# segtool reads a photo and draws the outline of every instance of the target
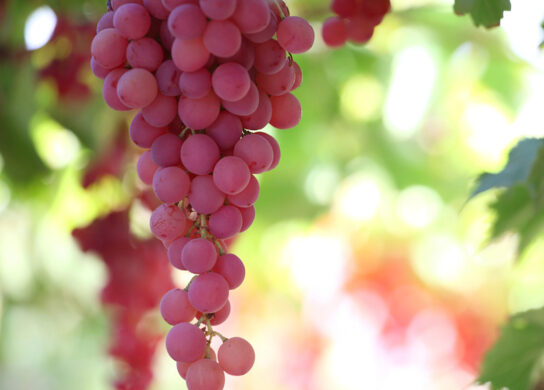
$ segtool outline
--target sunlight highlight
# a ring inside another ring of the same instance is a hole
[[[51,8],[47,6],[41,6],[31,13],[25,22],[24,35],[25,43],[28,50],[35,50],[45,45],[51,39],[57,23],[57,16]]]

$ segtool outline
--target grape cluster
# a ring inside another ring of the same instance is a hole
[[[168,257],[174,267],[196,274],[186,288],[170,290],[161,300],[161,314],[172,327],[166,338],[166,350],[176,362],[180,375],[186,380],[189,390],[218,390],[224,387],[224,374],[243,375],[249,371],[255,360],[254,350],[247,341],[240,337],[226,338],[212,328],[225,321],[230,312],[229,291],[239,286],[245,277],[245,266],[236,255],[228,252],[228,241],[250,227],[255,217],[254,204],[259,196],[259,184],[254,175],[273,169],[280,160],[280,147],[273,137],[259,130],[269,124],[281,130],[297,126],[301,117],[301,104],[291,92],[301,84],[303,73],[291,56],[311,49],[314,38],[313,28],[302,18],[291,15],[283,0],[111,0],[111,9],[98,22],[96,35],[91,46],[91,68],[98,77],[104,79],[103,96],[108,106],[120,111],[141,109],[133,118],[129,131],[130,139],[145,150],[138,160],[137,171],[141,180],[152,187],[161,204],[151,213],[150,230],[168,249]],[[211,347],[212,339],[217,336],[223,341],[216,354]]]
[[[390,10],[390,0],[332,0],[331,9],[337,16],[330,17],[324,21],[322,28],[322,36],[325,43],[331,47],[339,47],[345,44],[348,40],[356,44],[364,44],[370,40],[374,32],[374,28],[381,23],[384,17]]]

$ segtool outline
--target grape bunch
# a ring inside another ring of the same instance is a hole
[[[330,47],[339,47],[344,45],[348,40],[356,44],[364,44],[370,40],[374,32],[374,28],[380,24],[384,17],[390,10],[390,0],[332,0],[331,9],[337,16],[330,17],[324,21],[322,28],[322,36],[325,43]]]
[[[306,19],[291,15],[283,0],[111,0],[109,10],[98,22],[96,35],[91,46],[91,68],[97,77],[104,79],[103,98],[111,108],[121,111],[140,109],[133,119],[128,132],[132,141],[145,150],[138,160],[137,171],[141,180],[152,187],[161,204],[151,213],[150,230],[167,247],[169,260],[174,267],[195,274],[186,287],[173,289],[163,296],[160,307],[163,318],[173,326],[166,337],[166,348],[190,390],[218,390],[224,387],[225,373],[242,376],[252,368],[255,357],[254,349],[245,339],[238,337],[226,338],[212,328],[226,320],[230,312],[229,291],[238,287],[245,278],[245,266],[236,255],[228,252],[228,245],[235,236],[249,228],[255,217],[254,205],[261,189],[255,175],[273,169],[280,161],[280,150],[277,140],[260,130],[269,124],[281,130],[295,127],[301,119],[301,105],[292,92],[302,83],[302,71],[291,55],[305,52],[313,46],[314,32]],[[215,336],[223,341],[216,354],[210,345]]]

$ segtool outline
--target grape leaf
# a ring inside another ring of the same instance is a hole
[[[476,26],[482,25],[488,28],[497,26],[499,25],[505,11],[511,10],[510,0],[455,0],[454,7],[454,11],[456,14],[463,15],[469,13],[473,21]]]
[[[544,354],[544,308],[539,308],[514,315],[503,325],[499,338],[485,356],[480,376],[476,381],[481,384],[491,383],[491,390],[501,390],[505,388],[512,390],[531,390],[533,385],[541,378],[535,378],[538,373],[539,363]]]
[[[510,187],[517,183],[526,182],[528,179],[540,149],[544,144],[544,139],[528,138],[522,140],[510,151],[507,164],[501,172],[495,174],[489,173],[485,173],[480,176],[477,181],[477,186],[469,198],[471,198],[484,191],[497,187]]]

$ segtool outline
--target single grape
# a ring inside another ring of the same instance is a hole
[[[227,150],[232,148],[241,137],[242,133],[242,125],[239,117],[226,111],[222,111],[214,123],[209,126],[206,130],[206,134],[213,138],[221,150]]]
[[[187,270],[195,274],[201,274],[212,269],[216,262],[217,258],[217,250],[214,244],[208,240],[203,238],[197,238],[193,239],[185,245],[182,251],[182,263]]]
[[[245,34],[245,37],[249,40],[254,43],[263,43],[273,38],[276,33],[277,28],[278,24],[278,18],[272,11],[271,14],[270,19],[266,28],[259,32],[251,34]]]
[[[261,73],[257,73],[256,80],[257,85],[264,91],[270,95],[277,96],[288,93],[292,88],[294,84],[296,76],[295,71],[295,66],[288,61],[279,72],[269,75]]]
[[[160,44],[152,38],[144,37],[144,38],[133,40],[128,44],[126,51],[126,57],[128,62],[132,68],[142,68],[152,72],[156,71],[162,63],[164,57],[163,50]]]
[[[357,10],[357,0],[332,0],[331,5],[331,10],[338,15],[343,18],[349,17],[350,16],[356,14]]]
[[[171,325],[175,325],[179,323],[190,322],[194,317],[197,311],[189,303],[187,291],[178,288],[174,288],[166,293],[162,298],[160,304],[160,311],[164,320]]]
[[[270,135],[266,133],[262,132],[257,132],[253,134],[256,134],[264,138],[268,141],[272,148],[273,152],[273,159],[271,164],[267,170],[271,170],[275,168],[278,164],[280,160],[281,156],[281,152],[280,147],[276,139]]]
[[[165,343],[167,351],[174,360],[181,362],[193,362],[201,358],[205,352],[206,348],[206,339],[203,331],[196,326],[186,322],[183,322],[173,326],[167,335]]]
[[[178,207],[174,205],[170,205],[162,204],[151,213],[150,224],[151,231],[158,239],[165,241],[171,241],[185,233],[186,223],[186,217],[182,210]]]
[[[234,55],[237,53],[241,46],[242,37],[240,31],[236,25],[230,21],[227,20],[223,21],[209,21],[203,34],[203,42],[206,48],[214,55],[221,57],[229,57]]]
[[[300,103],[296,97],[290,93],[279,96],[272,96],[270,99],[272,106],[272,117],[270,121],[271,125],[279,129],[285,129],[295,127],[300,121],[302,112]]]
[[[242,224],[242,217],[240,212],[236,206],[226,205],[210,215],[208,225],[210,233],[217,238],[222,239],[232,237],[240,232]]]
[[[151,147],[152,159],[158,165],[162,167],[175,166],[180,164],[180,152],[182,145],[181,139],[175,135],[170,133],[162,134],[154,140]]]
[[[105,28],[98,33],[93,39],[91,45],[91,54],[94,58],[96,62],[105,68],[110,69],[116,68],[124,65],[126,60],[126,49],[128,45],[128,41],[116,28]]]
[[[160,200],[165,203],[177,203],[187,196],[190,186],[190,178],[184,170],[175,166],[170,166],[168,167],[160,168],[155,173],[153,177],[153,182],[152,182],[155,193]]]
[[[253,222],[255,218],[255,209],[254,205],[249,207],[243,208],[239,208],[239,210],[242,216],[242,226],[240,230],[240,233],[245,231],[250,227]]]
[[[108,106],[115,110],[122,111],[127,111],[132,108],[126,106],[119,98],[117,92],[117,88],[120,78],[129,70],[122,68],[118,68],[110,71],[107,75],[104,80],[103,87],[102,91],[104,100]]]
[[[115,11],[113,20],[115,28],[124,36],[129,39],[136,39],[143,38],[147,33],[151,25],[151,18],[147,10],[143,5],[133,3],[129,3],[121,6]]]
[[[190,303],[195,309],[203,313],[213,313],[221,309],[227,303],[229,292],[229,286],[225,279],[219,274],[213,272],[209,272],[198,275],[191,283],[188,290]]]
[[[250,370],[254,363],[255,359],[255,353],[253,348],[249,342],[240,337],[233,337],[224,342],[219,348],[218,353],[218,362],[222,369],[229,374],[237,376],[246,374]]]
[[[172,59],[179,70],[186,72],[194,72],[205,66],[210,57],[210,53],[203,43],[202,38],[199,37],[191,40],[174,39],[171,51]]]
[[[214,71],[212,75],[212,87],[219,98],[228,101],[236,101],[241,99],[248,93],[250,86],[250,78],[246,69],[240,64],[231,62],[219,65]]]
[[[248,166],[252,174],[253,173],[260,173],[266,171],[271,165],[274,156],[272,148],[269,142],[258,134],[249,134],[239,140],[234,147],[233,155],[241,158]]]
[[[200,0],[199,3],[201,9],[207,17],[213,20],[225,20],[232,16],[236,8],[237,0]]]
[[[110,73],[110,69],[104,67],[97,62],[96,61],[93,56],[92,58],[91,56],[90,65],[91,69],[94,75],[99,78],[104,80],[106,76]]]
[[[227,299],[227,303],[218,311],[214,313],[210,313],[207,315],[211,316],[210,323],[215,326],[215,325],[219,325],[225,321],[228,317],[230,313],[231,307],[230,303]],[[199,319],[203,314],[199,312],[197,312],[195,316],[196,319]]]
[[[245,115],[249,115],[253,113],[257,110],[259,103],[259,90],[253,81],[250,81],[250,87],[248,91],[244,97],[239,100],[235,101],[227,101],[223,100],[222,103],[223,107],[228,111],[233,114],[241,116]]]
[[[212,124],[218,117],[220,110],[220,101],[213,91],[210,91],[207,95],[199,99],[194,99],[188,98],[182,95],[179,100],[178,107],[178,114],[180,118],[188,128],[195,129],[195,130],[204,129]]]
[[[232,195],[239,193],[246,187],[250,179],[250,172],[248,166],[241,158],[234,156],[226,156],[219,160],[213,170],[213,180],[218,189],[227,194]]]
[[[278,24],[277,35],[277,40],[282,47],[289,52],[295,54],[300,54],[306,52],[312,47],[315,37],[314,31],[310,24],[303,18],[296,16],[290,16],[285,18]]]
[[[176,117],[178,104],[176,98],[158,93],[154,101],[141,110],[142,114],[145,120],[150,124],[157,127],[163,127],[169,125]]]
[[[191,205],[198,213],[207,215],[216,211],[224,204],[225,194],[218,189],[214,183],[212,176],[208,175],[194,177],[191,184],[191,192],[189,196],[189,201]]]
[[[293,66],[295,73],[295,80],[293,86],[291,87],[291,91],[295,90],[301,85],[303,78],[302,70],[301,69],[299,65],[294,60],[293,62]]]
[[[269,22],[270,16],[269,6],[265,0],[238,0],[236,8],[231,18],[238,26],[241,32],[245,34],[248,33],[256,33],[265,29]]]
[[[221,64],[230,62],[234,62],[239,64],[243,66],[250,71],[254,63],[255,57],[255,50],[253,45],[246,38],[242,38],[241,46],[237,53],[230,57],[223,58],[219,57],[217,59],[218,63]]]
[[[231,290],[236,288],[241,285],[245,277],[245,268],[242,262],[239,257],[231,253],[229,253],[219,256],[212,270],[225,278]]]
[[[254,130],[258,130],[263,128],[270,122],[272,115],[272,107],[269,96],[263,91],[259,91],[259,103],[256,110],[251,114],[240,118],[242,122],[243,127],[247,129]]]
[[[186,382],[188,390],[222,390],[225,382],[225,375],[218,363],[210,359],[201,359],[190,365],[186,373]]]
[[[146,70],[139,68],[131,69],[122,75],[118,82],[117,91],[120,101],[128,107],[135,108],[142,108],[147,106],[154,101],[158,93],[158,87],[157,82],[153,74]]]
[[[206,17],[202,12],[198,5],[190,4],[184,4],[175,8],[170,14],[168,18],[168,27],[173,36],[179,39],[186,40],[190,40],[201,37],[206,27],[207,23]]]
[[[155,18],[161,20],[167,19],[169,14],[169,10],[166,9],[162,3],[161,0],[143,0],[144,5],[151,15]]]
[[[113,21],[114,12],[112,11],[108,11],[101,17],[97,24],[96,33],[98,33],[103,30],[107,28],[114,28]]]
[[[271,39],[263,43],[255,45],[255,57],[254,66],[258,72],[266,74],[273,74],[279,72],[283,67],[287,61],[286,52],[275,39]]]
[[[204,134],[195,134],[186,139],[181,148],[181,160],[186,169],[197,175],[203,175],[211,173],[216,163],[220,157],[220,151],[218,146],[212,138]]]
[[[251,206],[257,201],[259,194],[260,189],[259,184],[255,176],[251,175],[250,181],[244,190],[239,193],[235,195],[228,195],[227,199],[231,204],[242,208]]]
[[[354,15],[354,16],[347,18],[347,38],[353,42],[359,44],[364,44],[370,40],[374,32],[374,27],[375,25],[372,20],[362,15]]]

